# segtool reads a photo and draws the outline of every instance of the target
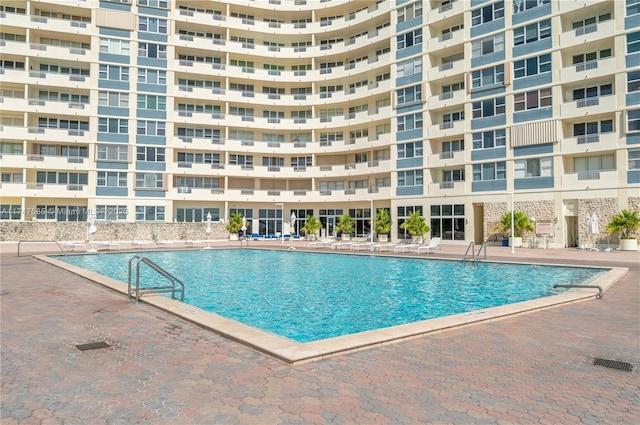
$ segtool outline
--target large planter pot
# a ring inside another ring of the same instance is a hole
[[[231,233],[229,236],[229,240],[235,241],[239,240],[239,235],[236,233]]]
[[[381,242],[388,242],[388,235],[386,234],[379,234],[378,237],[378,241]]]
[[[510,246],[517,247],[522,247],[522,237],[514,237],[509,239],[511,240],[509,241],[510,245]]]
[[[633,238],[635,239],[620,239],[620,245],[619,249],[623,251],[636,251],[638,250],[638,246],[637,239]]]

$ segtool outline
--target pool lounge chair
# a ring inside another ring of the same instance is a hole
[[[75,252],[86,250],[86,245],[87,244],[79,242],[69,241],[68,242],[64,242],[62,243],[62,247],[63,251],[66,250],[71,250]]]
[[[416,241],[419,239],[415,239],[411,241],[410,242],[405,240],[398,244],[394,246],[393,251],[395,253],[401,252],[402,253],[410,252],[411,250],[415,250],[421,244]]]
[[[432,238],[428,245],[424,245],[416,247],[416,251],[419,255],[421,251],[424,251],[427,255],[435,250],[440,250],[440,244],[441,238],[439,237],[435,237],[433,238]]]
[[[326,248],[331,247],[334,242],[335,244],[335,240],[331,238],[332,239],[323,239],[314,241],[310,241],[308,244],[308,248],[311,249],[322,248]]]
[[[115,249],[117,250],[119,248],[119,244],[117,242],[105,241],[100,241],[98,247],[100,249],[105,249],[111,251]]]
[[[188,246],[195,247],[201,244],[203,242],[199,240],[185,240],[185,244]]]
[[[132,242],[132,246],[137,249],[142,249],[140,248],[145,247],[151,244],[151,241],[145,240],[133,240]]]
[[[366,251],[366,250],[373,251],[373,245],[375,245],[371,242],[353,242],[348,248],[352,251],[359,251],[362,249]]]
[[[338,241],[331,244],[331,249],[340,251],[342,248],[343,247],[349,249],[350,247],[354,242],[350,241]]]
[[[379,242],[371,245],[371,251],[377,251],[381,252],[388,251],[393,251],[394,248],[397,244],[389,242]]]

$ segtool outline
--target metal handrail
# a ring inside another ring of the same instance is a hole
[[[603,297],[603,289],[601,286],[595,285],[588,285],[568,284],[557,284],[552,287],[555,288],[563,287],[566,288],[594,288],[599,290],[597,295],[596,296],[597,299],[602,299]]]
[[[471,256],[475,261],[475,254],[474,256],[475,246],[473,241],[472,241],[467,248],[464,255],[462,260],[466,263],[467,260],[469,256],[469,252],[471,249]]]
[[[155,263],[148,258],[135,255],[129,259],[128,268],[128,300],[131,300],[132,290],[131,278],[132,276],[132,262],[137,259],[136,266],[135,291],[136,304],[138,304],[140,296],[146,293],[151,293],[172,292],[172,299],[175,299],[175,293],[180,290],[180,301],[183,301],[185,287],[183,282]],[[140,263],[146,264],[152,269],[171,281],[171,286],[164,286],[146,287],[140,288]],[[176,289],[176,283],[180,285],[180,289]]]
[[[20,246],[23,242],[34,243],[56,243],[61,252],[61,255],[65,255],[64,249],[63,248],[58,241],[44,240],[40,240],[30,241],[22,240],[18,242],[17,252],[17,256],[20,257]]]
[[[480,257],[481,252],[483,252],[483,258],[485,261],[487,257],[486,250],[486,242],[483,242],[478,251],[475,257],[476,261],[478,261]]]

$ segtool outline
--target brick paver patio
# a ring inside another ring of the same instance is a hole
[[[520,250],[513,256],[503,247],[490,247],[489,258],[628,267],[630,272],[605,293],[604,300],[595,299],[423,337],[395,344],[292,367],[153,308],[126,302],[124,296],[29,256],[17,257],[12,249],[3,244],[1,262],[1,423],[7,424],[399,424],[635,424],[640,422],[640,260],[637,253],[586,252],[574,250]],[[630,372],[592,365],[594,357],[630,362],[635,368]],[[104,340],[112,347],[82,352],[75,345]],[[465,247],[444,247],[441,256],[460,258]]]

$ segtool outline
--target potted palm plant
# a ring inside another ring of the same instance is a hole
[[[238,240],[239,236],[239,233],[242,228],[243,224],[243,215],[239,213],[235,213],[230,216],[227,225],[226,223],[226,228],[229,232],[229,236],[230,240]]]
[[[522,237],[525,232],[533,232],[534,228],[529,218],[524,212],[518,211],[513,211],[513,235],[511,235],[510,245],[508,246],[518,247],[522,246]],[[512,213],[508,211],[501,216],[500,222],[494,228],[504,234],[510,234],[512,227],[511,221],[512,217]]]
[[[336,232],[341,232],[341,236],[342,240],[350,240],[351,234],[354,230],[355,225],[353,220],[350,216],[345,214],[346,215],[342,215],[338,218],[338,222],[335,227]]]
[[[311,215],[312,216],[307,216],[306,221],[304,225],[300,230],[300,231],[305,233],[305,238],[308,240],[314,240],[318,231],[323,228],[322,224],[315,216]]]
[[[640,218],[638,210],[632,211],[624,209],[612,216],[606,230],[611,233],[618,233],[620,241],[620,250],[637,251],[638,247],[637,240],[635,233],[640,227]]]
[[[377,212],[376,217],[374,221],[375,231],[378,236],[378,240],[381,242],[388,242],[388,235],[391,230],[391,221],[389,211],[386,209],[378,209]]]
[[[426,223],[425,219],[422,215],[420,211],[413,211],[409,216],[405,222],[400,225],[400,227],[407,230],[412,236],[415,242],[423,242],[423,234],[430,232],[430,227]]]

